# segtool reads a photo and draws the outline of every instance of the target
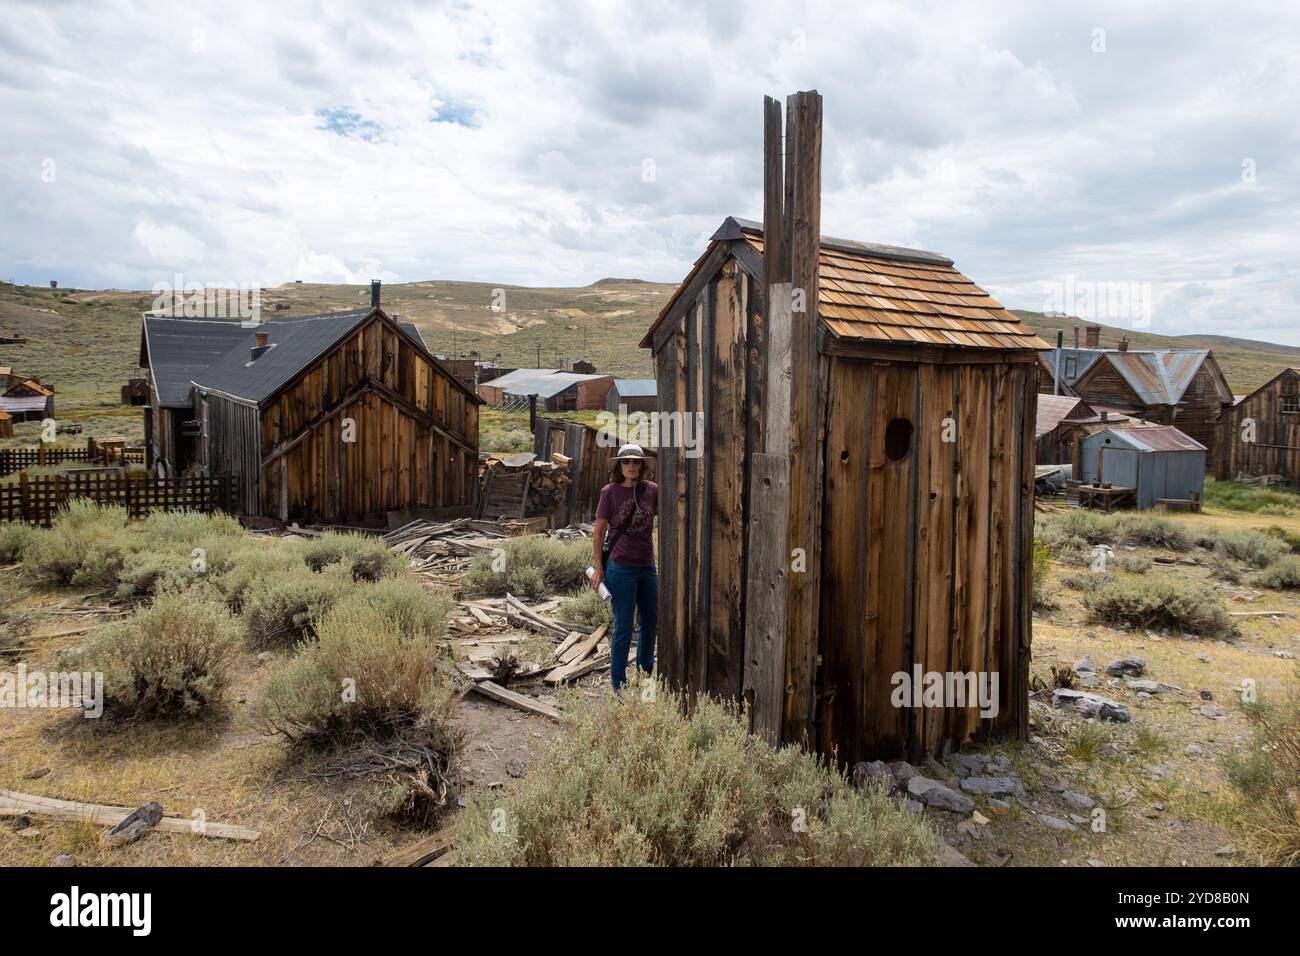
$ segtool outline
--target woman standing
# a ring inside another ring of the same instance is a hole
[[[611,683],[616,691],[625,684],[634,612],[639,612],[640,630],[636,665],[640,674],[649,675],[653,668],[656,633],[658,587],[653,544],[653,523],[657,508],[658,484],[643,478],[646,458],[643,449],[636,444],[624,444],[611,460],[611,481],[601,491],[593,530],[594,570],[590,585],[597,591],[602,581],[610,592],[614,618],[614,632],[611,641]]]

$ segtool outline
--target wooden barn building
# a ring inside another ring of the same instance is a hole
[[[657,388],[655,379],[614,379],[606,397],[605,410],[618,414],[621,405],[629,412],[654,412],[657,408]]]
[[[194,469],[237,476],[239,507],[244,514],[291,520],[337,523],[379,520],[389,511],[472,507],[476,493],[478,396],[428,352],[415,326],[395,323],[377,304],[369,308],[257,324],[144,316],[140,360],[151,387],[145,414],[147,465],[165,475]]]
[[[1119,349],[1060,349],[1062,392],[1077,395],[1099,411],[1102,407],[1157,424],[1173,425],[1213,452],[1216,424],[1222,412],[1233,404],[1233,394],[1211,351],[1202,349],[1130,349],[1124,341]],[[1056,366],[1056,349],[1044,353],[1044,367],[1050,370]],[[1049,371],[1039,389],[1052,392],[1053,378]]]
[[[1287,368],[1233,406],[1224,410],[1218,421],[1214,455],[1215,476],[1219,480],[1234,480],[1239,477],[1281,476],[1288,484],[1300,484],[1300,369]],[[1253,425],[1253,434],[1243,428],[1247,418]]]
[[[703,413],[705,454],[691,457],[672,436],[660,435],[659,672],[691,698],[701,693],[748,701],[753,729],[771,740],[806,742],[844,762],[941,752],[990,733],[1023,734],[1027,727],[1036,398],[1041,340],[1023,323],[937,253],[819,236],[821,106],[815,92],[789,99],[785,157],[782,161],[780,105],[766,101],[764,222],[727,218],[641,342],[654,351],[660,413]],[[999,677],[994,706],[982,712],[970,694],[962,706],[922,707],[894,703],[900,680],[957,673]]]

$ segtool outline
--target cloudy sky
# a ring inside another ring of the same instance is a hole
[[[1214,332],[1300,344],[1300,6],[1293,4],[810,3],[245,3],[3,2],[0,12],[0,278],[88,287],[148,288],[181,272],[187,281],[257,283],[449,278],[536,285],[584,285],[607,275],[678,281],[726,214],[761,218],[761,98],[815,87],[825,98],[822,228],[831,235],[940,250],[1012,308],[1061,308],[1159,332]]]

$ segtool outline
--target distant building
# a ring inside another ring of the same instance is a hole
[[[1074,479],[1085,482],[1110,483],[1119,487],[1136,489],[1136,508],[1150,509],[1161,499],[1185,500],[1203,494],[1208,452],[1204,446],[1175,427],[1142,423],[1123,427],[1093,426],[1078,440]]]
[[[1240,476],[1280,475],[1291,484],[1300,483],[1300,369],[1287,368],[1233,406],[1224,410],[1218,421],[1215,451],[1215,475],[1220,480],[1232,480]]]
[[[485,382],[480,379],[477,392],[483,400],[492,406],[521,406],[527,404],[528,396],[538,395],[539,408],[552,411],[601,410],[605,408],[606,396],[613,381],[613,377],[539,368],[518,368]]]
[[[54,417],[54,399],[53,390],[40,384],[38,380],[31,378],[24,379],[11,373],[6,378],[7,387],[0,399],[0,410],[10,414],[15,421],[38,420]]]
[[[1202,349],[1129,349],[1124,339],[1117,349],[1062,348],[1045,350],[1040,357],[1040,393],[1075,395],[1097,409],[1099,405],[1152,423],[1174,426],[1213,452],[1216,424],[1223,409],[1231,407],[1235,398],[1211,351]],[[1055,386],[1055,370],[1060,367],[1060,389]]]
[[[657,410],[657,388],[655,379],[614,379],[607,394],[605,407],[607,411],[618,412],[621,405],[626,407],[628,412],[653,412]]]
[[[415,326],[397,323],[376,304],[368,308],[248,325],[233,321],[178,319],[145,315],[142,326],[139,364],[148,371],[149,403],[145,410],[146,464],[165,475],[178,475],[193,467],[235,476],[241,513],[290,520],[336,523],[383,520],[387,512],[466,507],[475,504],[479,398],[427,350]]]

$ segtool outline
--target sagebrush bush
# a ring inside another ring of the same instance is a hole
[[[634,689],[616,697],[574,701],[549,758],[538,762],[511,796],[476,800],[465,813],[457,845],[459,864],[537,866],[905,865],[933,863],[941,843],[924,821],[906,811],[873,783],[859,791],[821,759],[792,746],[776,749],[750,734],[734,710],[704,696],[686,717],[679,697],[659,685],[652,699]]]
[[[153,596],[161,590],[178,590],[192,583],[196,578],[188,552],[184,552],[174,547],[167,547],[134,552],[127,556],[119,573],[116,594],[118,598],[129,599]]]
[[[1052,564],[1052,556],[1051,549],[1043,540],[1034,539],[1032,555],[1032,604],[1035,609],[1048,609],[1055,606],[1055,602],[1050,598],[1047,586],[1048,577]]]
[[[128,619],[101,628],[83,647],[61,654],[60,663],[66,669],[104,673],[104,709],[153,718],[197,715],[211,710],[221,700],[242,634],[239,623],[217,597],[194,590],[187,592],[160,592],[152,605],[138,609]]]
[[[39,537],[37,529],[23,522],[6,522],[0,525],[0,564],[10,564],[23,561],[27,548]]]
[[[1294,685],[1283,699],[1276,701],[1261,700],[1243,707],[1252,725],[1251,745],[1245,750],[1232,753],[1223,762],[1229,781],[1244,797],[1242,812],[1236,819],[1259,863],[1265,865],[1300,865],[1300,693]]]
[[[1153,565],[1152,559],[1144,555],[1129,553],[1120,553],[1115,560],[1116,567],[1134,574],[1146,574]]]
[[[129,555],[140,548],[144,542],[130,529],[127,512],[122,507],[101,505],[86,499],[76,499],[62,508],[50,529],[38,531],[29,541],[24,553],[23,570],[37,580],[58,586],[77,586],[114,587]]]
[[[1231,558],[1223,541],[1219,540],[1216,544],[1209,560],[1208,565],[1211,575],[1217,579],[1232,584],[1238,584],[1242,582],[1243,576],[1240,568]]]
[[[169,512],[152,512],[139,523],[139,529],[152,547],[189,545],[204,538],[223,537],[243,537],[245,532],[238,519],[222,513],[210,514],[189,509]]]
[[[372,582],[397,573],[410,566],[408,560],[390,552],[382,539],[361,534],[326,532],[319,537],[311,539],[301,545],[303,558],[311,570],[319,572],[329,566],[341,563],[345,564],[355,580]]]
[[[1091,572],[1071,575],[1062,579],[1062,584],[1070,589],[1083,592],[1091,592],[1099,588],[1106,580],[1104,575]]]
[[[1110,578],[1083,599],[1091,622],[1133,629],[1165,629],[1212,637],[1225,637],[1236,634],[1236,625],[1211,589],[1173,578],[1140,579],[1128,578]]]
[[[384,735],[412,727],[445,726],[453,697],[451,680],[436,667],[436,643],[431,635],[406,631],[379,608],[349,600],[326,615],[317,626],[317,641],[300,645],[293,658],[274,665],[251,712],[253,720],[267,733],[278,733],[291,740],[315,741],[345,738],[353,734]]]
[[[588,586],[584,586],[571,592],[564,597],[555,615],[556,619],[562,622],[594,627],[604,624],[612,626],[613,620],[611,603],[600,598],[599,594]]]
[[[1289,548],[1292,553],[1300,554],[1300,534],[1288,530],[1276,525],[1272,525],[1264,529],[1264,533],[1281,541]]]
[[[1251,529],[1232,531],[1224,535],[1222,539],[1228,553],[1233,557],[1244,562],[1257,569],[1264,569],[1291,550],[1284,541],[1260,531]]]
[[[341,595],[349,592],[354,585],[346,567],[335,565],[322,574],[303,569],[259,580],[246,591],[242,600],[242,613],[249,640],[254,647],[288,647],[299,641],[316,637],[315,626]]]
[[[464,580],[467,593],[492,596],[517,592],[516,588],[528,588],[527,596],[536,597],[573,590],[586,582],[585,570],[593,561],[591,542],[587,539],[565,542],[538,536],[502,542],[504,554],[502,570],[495,569],[496,556],[489,554],[477,555]]]
[[[407,634],[436,638],[443,636],[451,598],[445,591],[431,592],[409,575],[402,577],[385,578],[371,584],[357,584],[346,590],[334,606],[335,613],[347,613],[358,607],[376,609]]]
[[[1184,551],[1192,547],[1192,537],[1185,528],[1174,519],[1147,513],[1133,513],[1119,516],[1117,522],[1117,536],[1120,540],[1135,544],[1157,547],[1177,551]]]
[[[1259,586],[1272,589],[1287,590],[1295,590],[1300,589],[1300,556],[1294,555],[1287,555],[1278,559],[1256,576],[1255,583]]]
[[[290,541],[267,541],[244,539],[204,541],[209,579],[234,613],[242,613],[249,594],[263,582],[309,572],[300,550]]]
[[[1105,515],[1081,508],[1045,515],[1040,522],[1039,537],[1055,551],[1066,548],[1078,549],[1099,544],[1113,544],[1118,538],[1118,516]]]

